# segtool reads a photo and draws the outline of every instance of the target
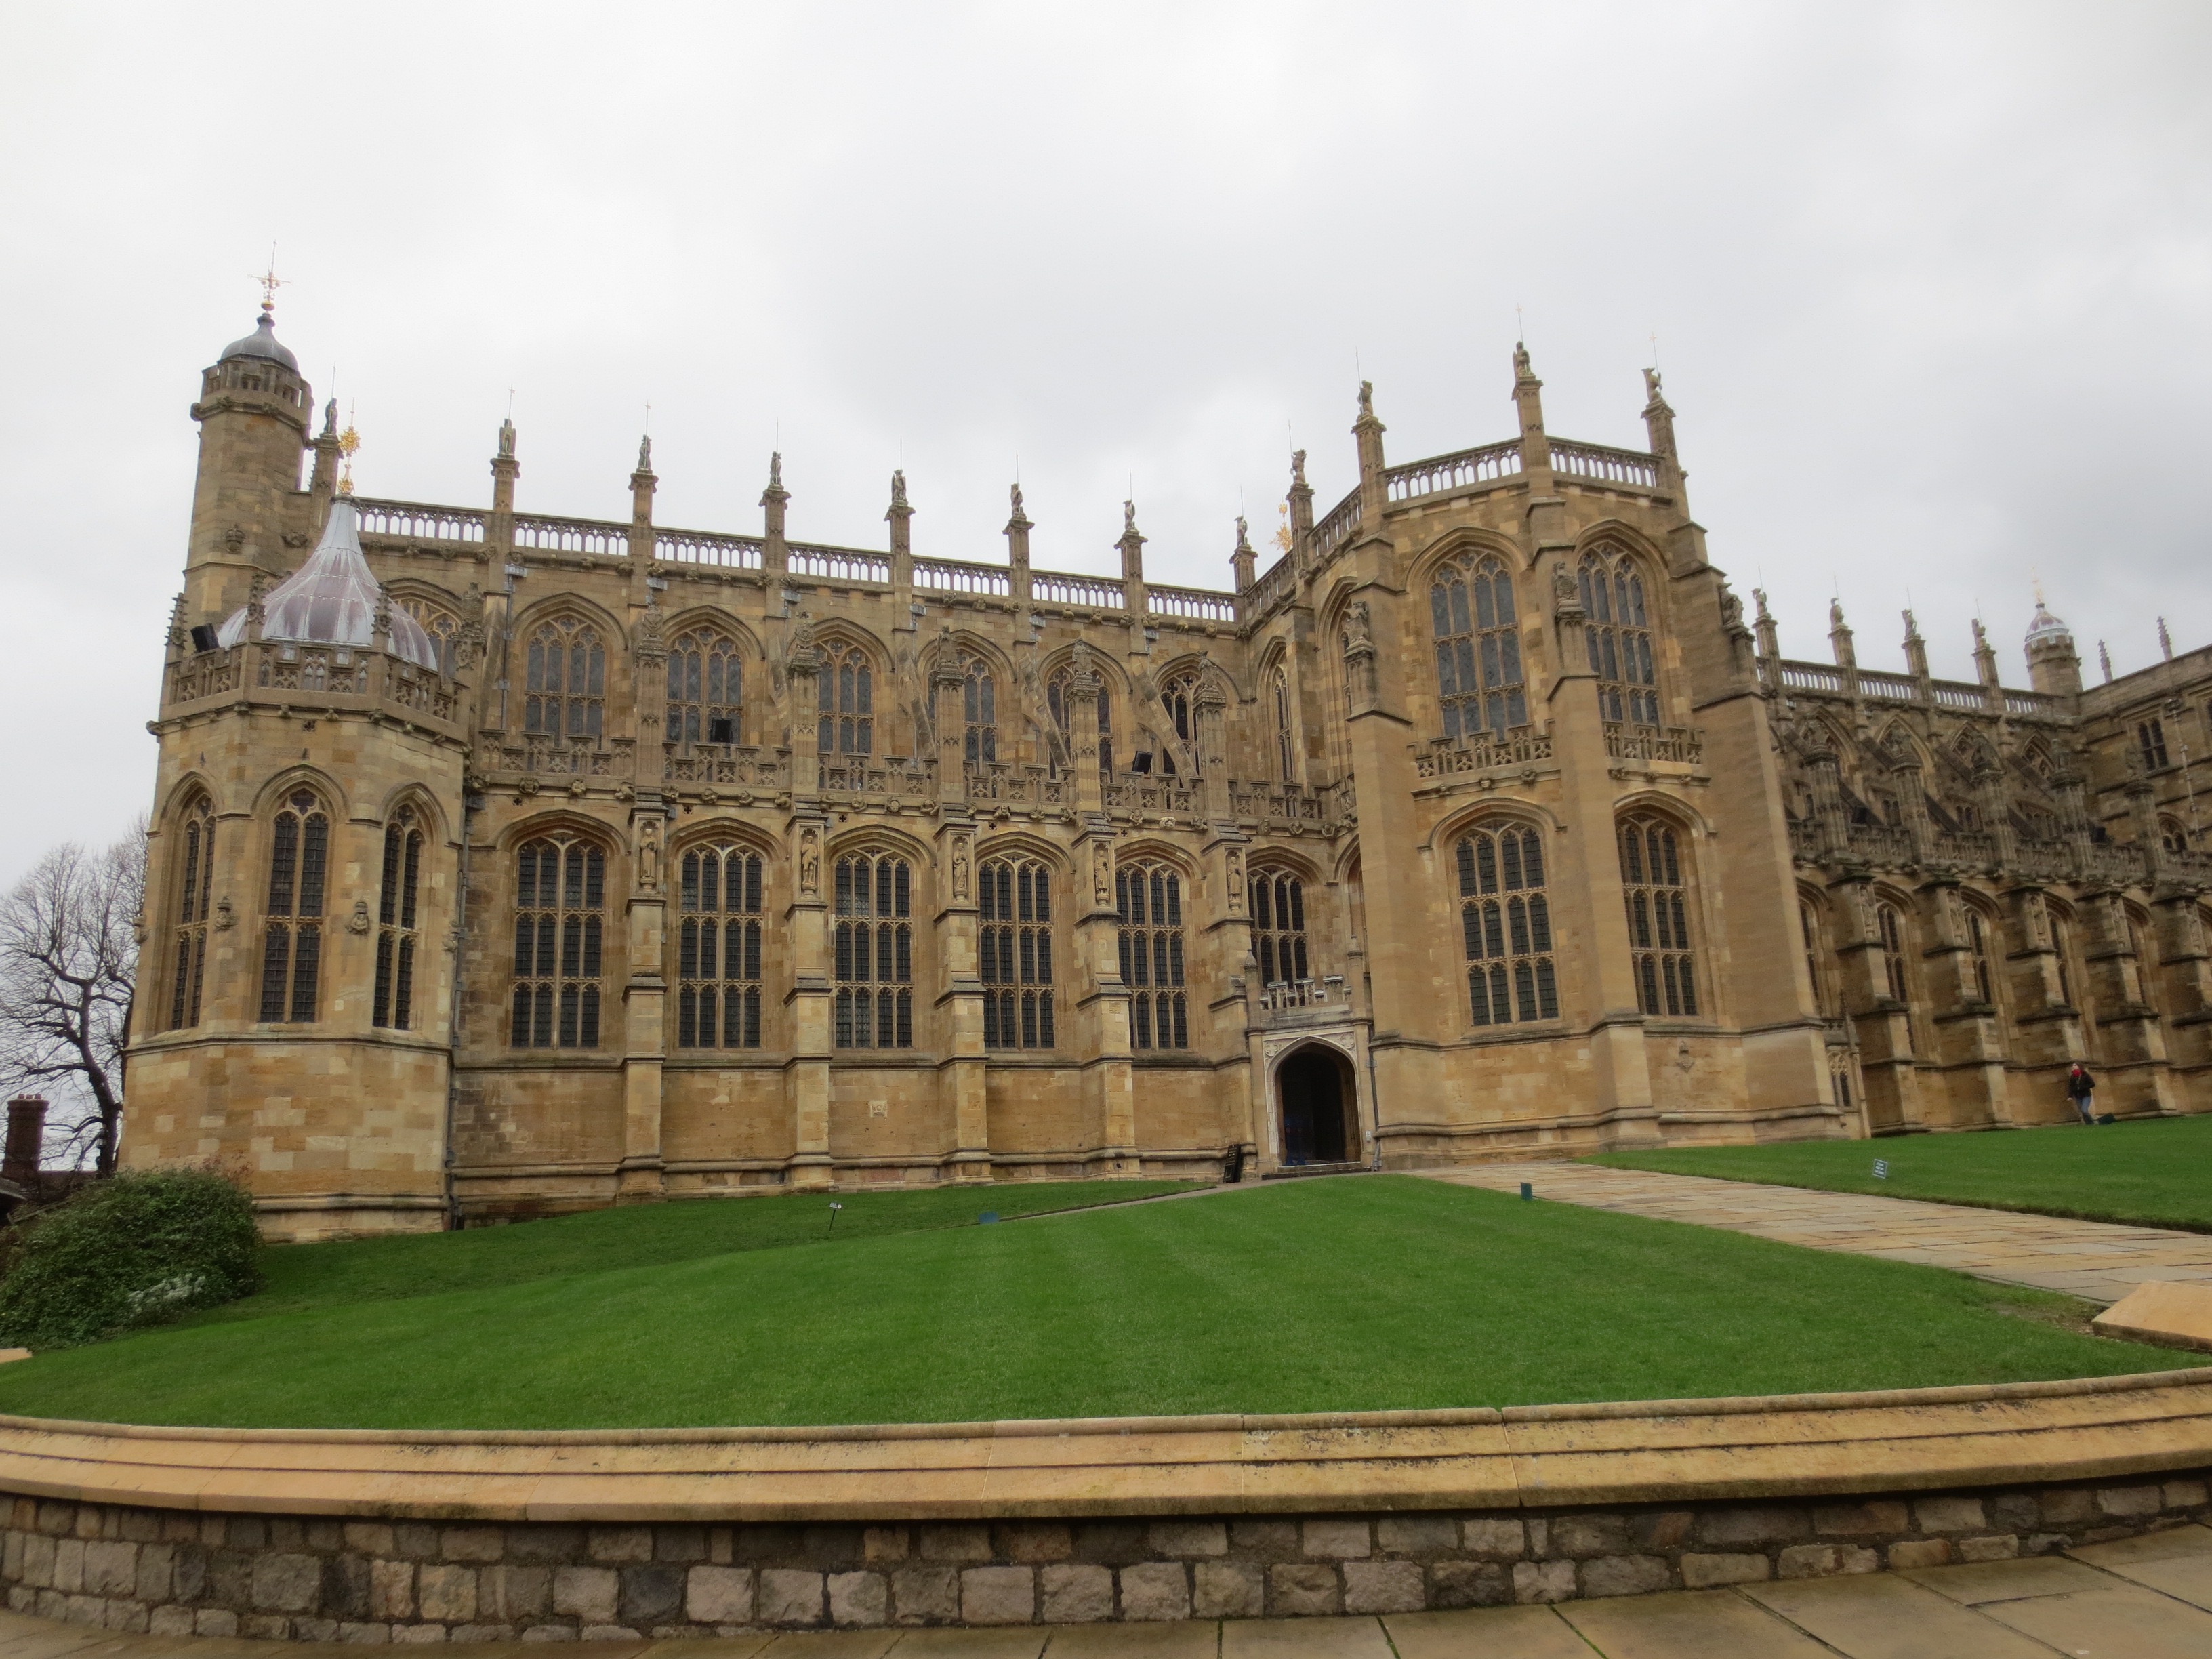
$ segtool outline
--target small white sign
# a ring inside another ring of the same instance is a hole
[[[1875,1179],[1887,1180],[1889,1175],[1889,1166],[1886,1160],[1876,1159],[1873,1165],[1873,1174]]]

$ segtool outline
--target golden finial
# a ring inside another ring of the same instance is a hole
[[[273,314],[275,293],[277,288],[289,284],[289,279],[279,278],[275,272],[276,244],[272,242],[267,269],[262,276],[255,279],[263,289],[264,296],[261,308],[264,313]]]
[[[1276,544],[1285,552],[1290,551],[1293,546],[1294,538],[1289,522],[1289,509],[1288,503],[1279,503],[1279,514],[1282,521],[1275,533]]]
[[[337,494],[349,497],[355,492],[351,475],[352,457],[361,446],[361,440],[354,423],[354,405],[349,402],[348,417],[349,424],[337,440],[342,458],[343,472],[337,485]]]

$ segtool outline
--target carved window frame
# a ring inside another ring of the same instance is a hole
[[[1179,1051],[1189,1048],[1185,921],[1182,872],[1163,860],[1141,859],[1118,865],[1115,881],[1120,974],[1129,996],[1132,1048],[1143,1051]]]
[[[1504,738],[1508,732],[1528,725],[1525,669],[1522,662],[1514,583],[1504,560],[1489,554],[1455,559],[1440,567],[1431,581],[1431,611],[1435,671],[1444,738],[1455,743]]]
[[[1055,988],[1051,866],[1040,859],[996,854],[981,860],[978,867],[979,975],[983,987],[985,1047],[991,1049],[1048,1050],[1056,1047]]]
[[[1462,952],[1466,964],[1471,1024],[1479,1028],[1558,1019],[1560,1012],[1543,839],[1540,829],[1514,821],[1480,824],[1461,835],[1455,849]]]
[[[320,972],[324,951],[324,920],[331,871],[332,814],[319,793],[303,785],[289,791],[271,819],[265,900],[258,1018],[262,1024],[315,1024],[319,1013]]]
[[[520,1049],[595,1050],[604,1043],[609,854],[601,842],[574,831],[561,829],[533,836],[515,850],[514,939],[508,1046]]]
[[[678,856],[678,923],[671,932],[675,1002],[675,1046],[680,1052],[762,1048],[765,861],[761,853],[747,844],[715,841],[689,845]]]

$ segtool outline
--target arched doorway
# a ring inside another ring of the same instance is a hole
[[[1275,1079],[1284,1166],[1340,1164],[1353,1160],[1358,1139],[1353,1123],[1355,1082],[1348,1059],[1334,1047],[1310,1043],[1285,1057],[1276,1069]]]

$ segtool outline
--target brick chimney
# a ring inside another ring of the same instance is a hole
[[[44,1127],[49,1103],[43,1097],[26,1094],[9,1100],[4,1150],[0,1150],[0,1178],[21,1184],[36,1179],[41,1163]]]

